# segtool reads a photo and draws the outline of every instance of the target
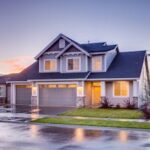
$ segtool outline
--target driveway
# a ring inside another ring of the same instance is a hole
[[[30,124],[0,123],[1,134],[0,135],[0,149],[7,150],[51,150],[106,150],[149,150],[150,148],[150,132],[146,131],[130,130],[117,130],[100,128],[88,127],[85,128],[80,126],[76,126],[70,127],[55,125],[56,126],[40,125]]]
[[[2,106],[0,108],[0,112],[13,113],[21,113],[30,114],[35,113],[43,115],[56,115],[72,109],[73,109],[75,108],[67,107],[37,107],[23,106],[19,105],[21,106],[4,106],[6,107]]]

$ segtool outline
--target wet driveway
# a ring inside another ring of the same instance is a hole
[[[118,130],[99,128],[84,128],[79,126],[69,127],[63,126],[59,127],[59,125],[54,126],[56,127],[45,125],[26,124],[4,123],[0,123],[0,149],[5,150],[106,150],[150,150],[150,132],[146,131],[130,130]]]

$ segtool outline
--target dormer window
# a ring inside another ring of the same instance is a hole
[[[92,71],[94,72],[98,72],[102,71],[102,56],[93,56],[92,59]]]
[[[57,70],[57,63],[56,59],[48,59],[44,60],[44,71],[47,72],[56,72]]]
[[[65,40],[64,39],[60,39],[59,42],[59,48],[61,49],[65,47]]]

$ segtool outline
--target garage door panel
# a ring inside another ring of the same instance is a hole
[[[31,105],[31,88],[27,88],[23,87],[25,88],[21,87],[23,88],[20,87],[16,87],[16,104],[19,105]]]
[[[76,88],[40,88],[39,95],[39,100],[40,98],[39,104],[42,106],[67,106],[65,107],[70,106],[75,106],[76,104]]]

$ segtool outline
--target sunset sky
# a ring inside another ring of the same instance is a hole
[[[150,0],[0,0],[0,70],[0,74],[6,74],[20,71],[21,70],[32,63],[34,61],[33,57],[38,53],[52,40],[60,33],[65,34],[78,42],[84,43],[91,42],[101,42],[106,41],[111,44],[112,43],[118,44],[121,52],[122,51],[141,50],[150,49]]]

